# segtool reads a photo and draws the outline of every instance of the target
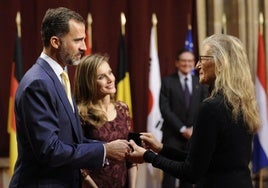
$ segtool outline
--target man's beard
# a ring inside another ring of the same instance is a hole
[[[81,59],[77,60],[72,61],[72,65],[77,66],[81,61]]]
[[[72,56],[67,52],[66,51],[64,48],[65,47],[61,47],[59,54],[59,57],[60,61],[66,65],[78,65],[80,61],[81,60],[75,57],[77,56]]]

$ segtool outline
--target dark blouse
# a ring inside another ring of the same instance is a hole
[[[132,121],[129,115],[129,110],[126,104],[120,102],[116,102],[115,106],[117,114],[116,118],[114,120],[106,122],[104,125],[96,129],[92,125],[88,124],[83,124],[83,128],[85,132],[85,136],[88,138],[93,139],[109,142],[118,139],[127,139],[129,131],[132,129]],[[105,166],[101,169],[95,170],[86,170],[86,171],[100,188],[121,188],[125,186],[127,182],[127,166],[126,161],[119,162],[115,161],[109,160],[109,165]]]
[[[251,158],[252,146],[252,135],[248,131],[242,117],[241,117],[236,121],[232,120],[231,110],[224,102],[223,96],[219,95],[215,97],[206,99],[202,104],[196,126],[194,127],[190,149],[185,161],[181,162],[165,158],[175,152],[174,150],[167,150],[158,155],[150,151],[146,151],[144,155],[145,162],[151,162],[153,166],[159,168],[172,175],[181,179],[185,179],[194,183],[198,182],[206,188],[239,188],[237,187],[249,188],[253,187],[251,179],[249,167],[248,166]]]

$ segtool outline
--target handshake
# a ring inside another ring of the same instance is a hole
[[[162,150],[163,146],[163,144],[156,140],[156,139],[153,134],[144,132],[145,133],[129,133],[129,137],[128,140],[130,141],[124,140],[117,140],[104,144],[104,145],[106,149],[106,157],[110,159],[120,161],[125,159],[126,157],[130,162],[135,163],[144,163],[143,156],[145,152],[145,151],[149,149],[157,153],[158,153]]]

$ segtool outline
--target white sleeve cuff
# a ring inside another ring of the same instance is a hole
[[[182,133],[186,131],[186,126],[182,126],[180,130],[181,134]]]
[[[106,157],[106,149],[103,143],[104,150],[103,163],[103,167],[109,165],[109,161]]]

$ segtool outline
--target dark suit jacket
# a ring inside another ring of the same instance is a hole
[[[164,120],[162,128],[163,134],[163,143],[175,147],[186,150],[187,139],[184,138],[180,132],[180,129],[184,126],[190,127],[195,125],[199,107],[202,100],[207,97],[208,92],[206,86],[199,85],[199,78],[196,76],[192,76],[192,92],[190,105],[188,110],[186,109],[185,104],[183,88],[181,85],[180,79],[177,72],[171,75],[163,78],[162,80],[160,94],[160,108],[162,116]]]
[[[104,147],[101,142],[86,140],[83,136],[79,118],[76,106],[74,113],[69,102],[63,87],[60,81],[48,63],[39,57],[36,63],[30,68],[21,81],[16,94],[15,104],[18,152],[18,158],[15,167],[14,174],[10,183],[10,187],[51,187],[64,188],[68,187],[73,188],[80,187],[80,172],[79,168],[101,168],[103,164]]]
[[[168,159],[160,155],[175,159],[174,152],[181,156],[178,160],[183,160],[184,153],[167,148],[157,156],[154,152],[147,151],[144,155],[145,161],[152,163],[154,167],[162,169],[167,173],[169,173],[175,177],[189,181],[193,183],[198,182],[198,184],[205,188],[253,188],[252,184],[249,166],[252,150],[252,135],[248,131],[241,115],[237,121],[232,120],[232,115],[231,108],[226,106],[223,96],[219,94],[218,96],[204,100],[202,103],[197,123],[193,130],[193,134],[190,141],[190,149],[185,161],[184,162],[180,162]]]

